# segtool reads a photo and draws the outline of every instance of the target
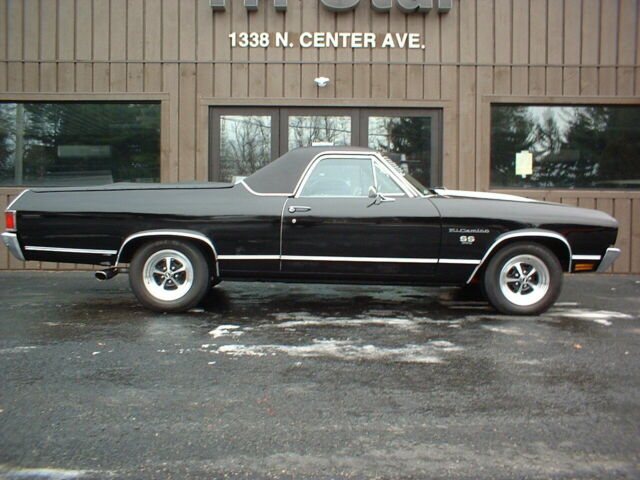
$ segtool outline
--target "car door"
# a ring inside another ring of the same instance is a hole
[[[434,274],[439,253],[440,231],[440,218],[436,209],[428,199],[415,195],[400,182],[392,171],[369,154],[349,154],[342,155],[333,154],[320,157],[311,166],[293,198],[288,198],[283,212],[282,225],[282,271],[296,277],[321,277],[341,279],[358,279],[371,278],[407,280],[413,277],[428,277]],[[384,195],[376,200],[368,197],[371,186]]]

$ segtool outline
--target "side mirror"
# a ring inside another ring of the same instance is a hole
[[[378,194],[377,190],[375,186],[370,186],[368,192],[368,197],[372,199],[376,199],[378,196]]]

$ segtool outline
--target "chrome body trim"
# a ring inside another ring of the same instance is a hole
[[[214,256],[216,276],[219,276],[218,255],[214,245],[209,238],[202,234],[197,232],[177,230],[152,230],[135,233],[125,239],[117,253],[117,257],[114,266],[119,264],[121,255],[127,243],[135,239],[145,237],[159,237],[168,236],[173,237],[192,238],[204,242],[211,250]]]
[[[52,252],[67,253],[90,254],[110,256],[117,254],[117,250],[110,250],[88,249],[73,248],[59,247],[35,246],[25,246],[25,250],[30,251]]]
[[[482,261],[479,259],[445,259],[441,258],[438,263],[443,264],[450,264],[471,265],[477,265]]]
[[[250,187],[245,181],[244,179],[237,183],[244,185],[243,186],[252,194],[258,196],[284,197],[288,197],[292,195],[291,193],[261,193],[257,192]]]
[[[382,257],[352,257],[330,256],[306,256],[285,255],[281,256],[283,261],[308,261],[331,262],[364,262],[387,263],[404,263],[427,264],[435,264],[439,261],[434,258],[404,258]]]
[[[231,261],[236,260],[240,261],[261,260],[302,261],[339,262],[355,262],[404,263],[427,264],[447,264],[470,265],[477,265],[482,261],[478,259],[447,259],[425,258],[384,257],[353,257],[331,256],[278,255],[219,255],[218,260]]]
[[[25,259],[18,240],[16,233],[5,232],[1,234],[3,242],[8,249],[17,259],[21,261],[25,261]]]
[[[621,253],[620,249],[616,247],[608,247],[596,271],[597,272],[602,272],[607,270],[615,261],[619,257]]]
[[[580,260],[586,260],[597,261],[601,259],[603,257],[600,255],[572,255],[572,259],[573,261]]]
[[[25,189],[15,198],[14,199],[7,207],[6,210],[9,211],[13,210],[12,207],[20,198],[23,195],[27,192],[29,191],[29,189]]]
[[[279,261],[281,257],[280,255],[219,255],[218,258],[219,261],[237,260],[241,261],[254,260],[258,261],[261,260],[275,260]]]
[[[567,248],[569,261],[568,269],[569,273],[571,271],[572,257],[572,251],[569,242],[561,235],[555,232],[543,230],[516,230],[518,231],[507,232],[497,237],[493,244],[488,249],[480,262],[468,278],[466,282],[468,284],[473,279],[477,272],[497,246],[503,242],[512,238],[540,237],[553,238],[562,241]]]

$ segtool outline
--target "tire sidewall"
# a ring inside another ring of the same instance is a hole
[[[484,273],[482,285],[486,298],[495,309],[502,313],[512,315],[536,315],[544,312],[554,304],[561,292],[563,277],[563,271],[558,259],[549,249],[539,244],[518,242],[504,247],[491,258]],[[547,293],[541,300],[531,305],[523,306],[514,304],[505,297],[500,288],[500,273],[504,265],[512,258],[519,255],[531,255],[536,257],[544,263],[549,271],[549,287]]]
[[[180,312],[190,309],[199,303],[210,288],[210,277],[209,266],[202,252],[191,243],[175,240],[157,240],[143,245],[136,251],[131,261],[129,269],[129,277],[131,289],[140,302],[146,307],[159,312]],[[184,296],[172,301],[164,301],[151,294],[144,284],[143,270],[146,262],[152,255],[161,250],[176,250],[187,257],[193,269],[193,281],[190,289]]]

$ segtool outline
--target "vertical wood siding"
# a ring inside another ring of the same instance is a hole
[[[208,172],[207,116],[200,113],[203,104],[215,104],[216,99],[255,99],[256,104],[276,104],[284,99],[327,106],[355,98],[359,105],[380,106],[380,101],[417,102],[425,107],[443,106],[443,183],[452,188],[489,190],[489,112],[487,97],[584,98],[584,102],[619,97],[640,104],[640,62],[639,8],[636,0],[458,0],[449,14],[405,15],[394,7],[389,15],[373,12],[364,0],[355,11],[336,15],[319,6],[317,1],[291,1],[286,14],[274,11],[269,2],[261,2],[259,11],[247,14],[240,1],[232,0],[226,12],[212,13],[207,0],[0,0],[0,94],[5,101],[20,93],[23,100],[32,94],[68,94],[123,94],[160,93],[168,95],[163,121],[162,181],[207,180]],[[419,32],[426,44],[426,50],[382,49],[230,49],[228,34],[232,31],[287,31],[297,34],[304,31]],[[599,209],[615,215],[621,225],[619,241],[623,254],[613,271],[640,273],[640,192],[526,191],[528,196]],[[72,268],[76,266],[17,261],[0,245],[0,269],[35,269]],[[21,189],[0,188],[0,208],[4,208]],[[329,87],[319,90],[312,81],[319,74],[333,79]]]

